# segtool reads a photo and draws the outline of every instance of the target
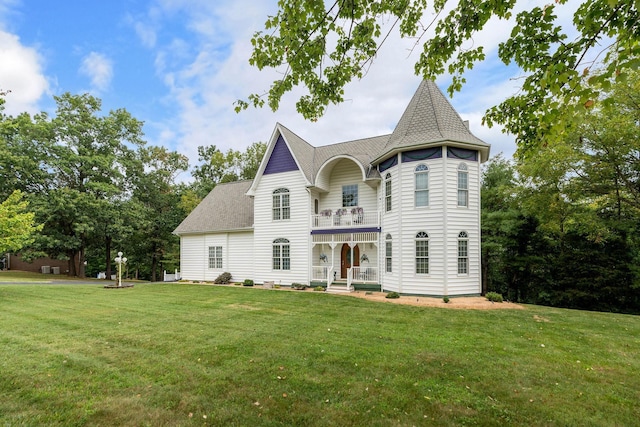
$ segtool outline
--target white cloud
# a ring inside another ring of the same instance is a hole
[[[197,159],[197,146],[214,144],[224,150],[229,148],[242,149],[256,141],[266,142],[270,137],[276,122],[280,122],[315,146],[391,133],[420,82],[420,77],[414,76],[413,67],[421,50],[412,51],[414,40],[403,40],[395,33],[389,38],[365,77],[348,85],[345,89],[345,102],[337,106],[329,106],[324,117],[314,123],[304,120],[295,110],[295,103],[303,90],[296,90],[284,96],[277,112],[271,112],[268,108],[252,109],[236,114],[233,110],[233,102],[238,99],[245,99],[248,94],[267,91],[273,80],[279,78],[279,71],[267,70],[259,71],[247,64],[252,48],[250,40],[254,32],[262,29],[267,16],[275,12],[275,2],[219,1],[214,4],[171,0],[161,0],[161,4],[171,15],[180,11],[191,17],[186,26],[198,35],[198,43],[189,45],[189,50],[175,48],[176,44],[159,47],[156,70],[171,92],[166,101],[177,107],[177,114],[172,122],[155,125],[171,130],[170,136],[175,137],[174,148],[188,156],[193,164]],[[515,149],[512,137],[502,134],[498,128],[490,129],[481,126],[481,118],[485,110],[514,92],[512,81],[505,86],[503,78],[489,81],[475,79],[450,101],[465,120],[470,120],[472,132],[493,146],[492,153],[504,152],[510,156]],[[495,43],[490,37],[481,41]]]
[[[83,58],[80,69],[79,70],[80,74],[87,76],[91,81],[92,88],[94,91],[101,92],[105,91],[108,87],[113,77],[113,65],[111,60],[104,55],[96,52],[92,52]]]
[[[11,115],[15,115],[24,112],[35,113],[39,111],[38,102],[49,89],[49,84],[42,70],[42,58],[36,49],[22,45],[18,37],[14,35],[0,30],[0,76],[0,89],[11,92],[6,96],[5,112]]]

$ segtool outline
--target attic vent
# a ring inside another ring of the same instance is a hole
[[[463,121],[465,126],[467,129],[468,131],[470,128],[469,120],[465,120]]]

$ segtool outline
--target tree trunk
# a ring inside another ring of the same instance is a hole
[[[152,258],[152,263],[151,280],[152,282],[156,282],[156,276],[158,263],[157,256],[157,255],[154,251]]]
[[[85,278],[85,254],[84,247],[82,247],[78,252],[78,277],[81,278]]]
[[[77,276],[76,275],[76,255],[75,251],[72,250],[67,253],[68,258],[69,256],[68,267],[69,265],[68,272],[68,276],[73,277]]]

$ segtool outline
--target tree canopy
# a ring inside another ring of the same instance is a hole
[[[15,190],[9,197],[0,204],[0,255],[9,252],[17,251],[30,244],[34,241],[34,233],[42,229],[42,225],[35,225],[35,213],[31,212],[27,210],[29,203],[25,200],[22,192]]]
[[[266,20],[264,31],[257,31],[252,38],[253,51],[249,62],[260,69],[274,68],[283,76],[274,82],[265,94],[252,94],[236,103],[236,111],[252,106],[262,107],[265,103],[276,111],[283,95],[297,86],[306,87],[306,93],[297,101],[296,108],[305,118],[314,120],[323,115],[327,105],[343,102],[344,88],[353,79],[362,78],[391,33],[397,30],[401,36],[415,41],[416,48],[423,47],[415,66],[415,73],[429,80],[448,72],[452,80],[449,90],[451,95],[465,83],[464,73],[487,57],[483,46],[466,47],[466,43],[497,19],[512,19],[513,27],[499,45],[498,56],[506,64],[514,63],[525,73],[521,90],[487,112],[484,119],[489,125],[501,123],[505,130],[518,137],[523,153],[543,135],[547,138],[561,137],[614,81],[624,81],[628,71],[640,67],[640,16],[637,1],[588,0],[582,2],[573,14],[573,28],[563,28],[558,18],[557,8],[570,6],[568,0],[557,0],[518,11],[516,0],[463,0],[455,2],[436,0],[430,4],[425,0],[337,0],[327,3],[314,0],[279,0],[277,13]]]

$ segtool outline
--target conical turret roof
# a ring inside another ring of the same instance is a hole
[[[444,95],[432,80],[423,80],[410,102],[384,148],[379,159],[404,148],[425,146],[445,142],[456,143],[462,146],[476,146],[483,154],[483,158],[487,158],[490,145],[476,137],[470,132],[467,126]]]

